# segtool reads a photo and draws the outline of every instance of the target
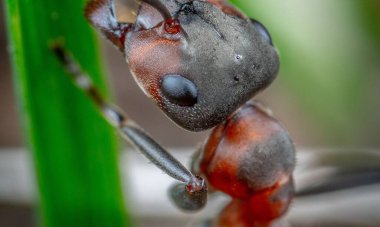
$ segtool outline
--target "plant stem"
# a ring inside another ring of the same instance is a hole
[[[14,72],[14,81],[28,145],[33,155],[35,170],[37,177],[39,190],[40,226],[97,226],[101,227],[112,226],[125,226],[129,223],[124,207],[117,161],[117,148],[114,131],[99,114],[88,98],[73,85],[48,46],[53,42],[59,39],[80,63],[84,71],[88,73],[105,96],[106,85],[99,62],[99,54],[97,42],[83,15],[84,0],[5,0],[10,49]]]

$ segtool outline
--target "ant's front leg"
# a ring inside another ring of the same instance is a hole
[[[206,185],[203,179],[194,175],[187,169],[183,165],[161,146],[146,133],[121,110],[116,106],[109,104],[100,94],[98,90],[93,84],[89,76],[82,71],[80,67],[60,45],[55,45],[52,48],[58,59],[70,75],[76,86],[85,92],[99,109],[104,117],[119,131],[122,136],[132,144],[147,158],[155,165],[167,174],[180,182],[171,193],[173,200],[178,207],[187,210],[196,210],[202,208],[205,204],[207,200],[207,190]]]

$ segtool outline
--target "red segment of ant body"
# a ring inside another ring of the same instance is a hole
[[[293,172],[295,161],[295,154],[293,144],[286,131],[281,125],[257,105],[251,101],[247,103],[224,123],[215,128],[204,146],[202,158],[200,164],[200,172],[207,176],[208,181],[215,187],[229,194],[235,198],[245,199],[251,195],[253,191],[259,191],[263,189],[271,187],[278,182],[286,181]]]
[[[199,173],[205,177],[210,186],[231,196],[233,200],[223,211],[220,216],[218,226],[266,226],[286,212],[294,193],[292,175],[295,163],[295,151],[293,143],[284,128],[262,108],[251,100],[242,107],[224,123],[214,129],[204,145],[198,157],[200,160],[193,163],[199,163],[199,166],[193,166],[193,169],[198,169]],[[240,225],[232,225],[231,223],[240,223]]]
[[[264,26],[258,22],[247,17],[243,13],[219,0],[141,0],[134,23],[123,23],[118,21],[113,0],[91,0],[87,5],[85,13],[91,24],[102,32],[124,55],[131,71],[138,84],[147,95],[153,99],[166,115],[183,128],[194,131],[203,130],[216,126],[193,162],[193,171],[206,178],[206,181],[188,170],[120,110],[103,99],[88,77],[62,47],[54,45],[53,50],[79,88],[86,92],[107,120],[118,129],[122,136],[131,143],[156,166],[181,183],[172,187],[170,191],[171,198],[178,207],[185,210],[200,210],[207,201],[207,182],[213,189],[223,191],[232,197],[232,201],[221,213],[215,222],[215,226],[269,226],[286,212],[293,195],[293,187],[292,174],[295,162],[294,146],[287,133],[275,119],[258,105],[250,100],[253,96],[272,82],[278,72],[279,60],[270,36]]]

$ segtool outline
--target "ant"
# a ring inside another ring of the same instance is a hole
[[[85,9],[85,14],[89,22],[96,28],[122,52],[136,81],[148,97],[152,98],[167,116],[181,127],[191,131],[199,131],[213,128],[211,134],[195,154],[192,162],[191,171],[186,168],[117,107],[109,103],[101,96],[88,77],[70,55],[59,45],[52,47],[55,53],[78,87],[87,93],[108,121],[119,130],[122,136],[132,144],[155,165],[180,183],[170,188],[170,197],[179,208],[190,211],[199,210],[206,205],[208,191],[221,191],[231,196],[231,201],[210,225],[217,226],[272,226],[287,210],[294,194],[292,173],[295,165],[295,151],[293,143],[287,132],[266,108],[251,99],[256,94],[268,86],[276,77],[279,67],[279,58],[268,31],[261,23],[246,16],[240,11],[221,0],[142,0],[137,3],[135,23],[118,22],[114,0],[90,0]]]

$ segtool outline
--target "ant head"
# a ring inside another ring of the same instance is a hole
[[[279,67],[279,61],[277,53],[265,28],[259,22],[249,19],[233,8],[225,5],[218,0],[146,0],[141,3],[134,25],[130,25],[122,40],[113,41],[124,53],[131,71],[137,82],[147,95],[153,98],[161,109],[175,122],[182,127],[192,131],[197,131],[210,128],[222,122],[240,106],[253,96],[272,82],[276,75]]]

